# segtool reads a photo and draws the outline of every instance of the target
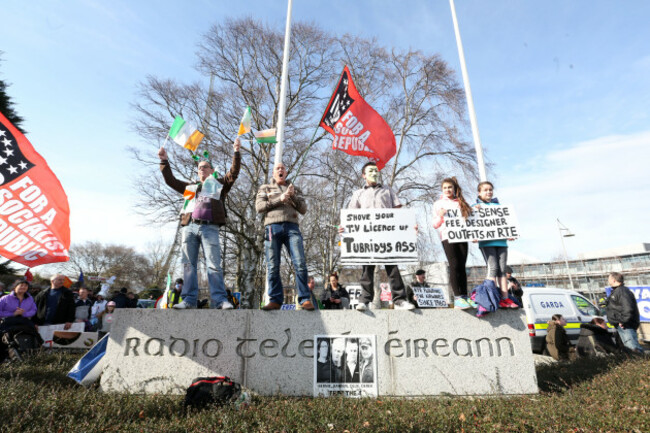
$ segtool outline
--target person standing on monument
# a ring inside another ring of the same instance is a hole
[[[355,209],[399,208],[403,207],[394,191],[388,186],[378,183],[379,171],[375,162],[368,162],[362,168],[361,173],[365,183],[364,187],[356,191],[352,195],[348,208]],[[388,275],[395,309],[411,310],[416,307],[406,299],[406,290],[399,269],[397,265],[385,264],[385,270]],[[363,265],[360,283],[362,287],[362,293],[356,308],[359,312],[368,310],[374,297],[374,277],[375,265]],[[340,233],[344,232],[344,228],[339,228]]]
[[[232,304],[227,299],[223,271],[221,267],[221,253],[219,235],[219,228],[226,223],[226,210],[225,201],[228,193],[237,179],[241,165],[240,142],[238,137],[233,144],[234,153],[231,168],[225,176],[218,176],[210,161],[202,160],[197,164],[199,182],[191,183],[177,180],[173,175],[166,150],[162,147],[158,151],[161,171],[166,184],[186,198],[180,215],[182,230],[181,244],[184,286],[181,295],[182,301],[172,307],[175,309],[193,309],[197,307],[198,284],[197,269],[199,250],[202,246],[206,262],[212,309],[233,309]]]
[[[460,309],[477,308],[477,305],[468,297],[467,288],[467,284],[466,263],[468,255],[468,242],[452,243],[449,242],[447,230],[444,220],[445,216],[449,210],[458,210],[463,218],[467,218],[471,213],[471,208],[464,198],[462,190],[455,177],[442,179],[442,197],[434,203],[433,210],[433,227],[437,229],[439,233],[444,251],[447,258],[449,269],[449,280],[454,296],[454,308]]]
[[[258,191],[255,204],[257,212],[264,216],[264,242],[267,266],[268,290],[269,302],[261,309],[267,311],[280,309],[284,301],[284,296],[282,282],[280,276],[280,266],[282,247],[285,246],[291,258],[296,274],[296,282],[298,293],[298,302],[303,310],[314,310],[314,306],[311,300],[311,294],[307,285],[308,281],[308,274],[304,251],[302,235],[299,226],[299,214],[304,215],[307,210],[307,204],[299,189],[287,179],[287,170],[283,163],[279,163],[274,166],[272,183],[262,185]]]

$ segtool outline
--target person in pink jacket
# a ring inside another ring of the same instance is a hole
[[[458,210],[465,219],[471,214],[471,208],[464,198],[460,187],[455,177],[450,178],[445,178],[442,182],[442,197],[434,203],[433,210],[433,224],[434,228],[438,229],[442,242],[443,248],[449,264],[449,278],[450,284],[454,293],[454,307],[459,309],[476,308],[476,304],[472,300],[468,298],[467,289],[467,283],[466,264],[468,253],[468,242],[450,243],[448,239],[446,224],[444,224],[445,216],[449,210]]]

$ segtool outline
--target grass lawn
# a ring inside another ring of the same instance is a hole
[[[44,353],[19,364],[0,366],[0,432],[157,432],[282,432],[458,432],[650,432],[650,359],[629,359],[581,360],[574,363],[542,366],[537,369],[540,395],[500,398],[482,398],[370,399],[358,400],[335,398],[328,399],[271,397],[254,397],[250,408],[240,411],[230,407],[181,414],[182,396],[102,394],[96,388],[84,389],[65,376],[80,354]]]

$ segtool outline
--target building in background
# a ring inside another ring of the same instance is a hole
[[[578,259],[568,260],[568,264],[563,260],[538,263],[530,263],[510,264],[514,271],[513,275],[518,279],[523,286],[541,286],[562,288],[575,290],[586,295],[594,300],[603,296],[608,285],[607,278],[610,272],[621,272],[624,276],[626,286],[650,286],[650,242],[581,254]],[[468,268],[468,286],[473,287],[481,283],[485,276],[485,266],[472,266]]]

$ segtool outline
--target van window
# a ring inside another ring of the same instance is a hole
[[[597,308],[592,305],[589,301],[582,297],[573,295],[571,297],[577,308],[581,314],[592,316],[598,316],[599,312]]]

